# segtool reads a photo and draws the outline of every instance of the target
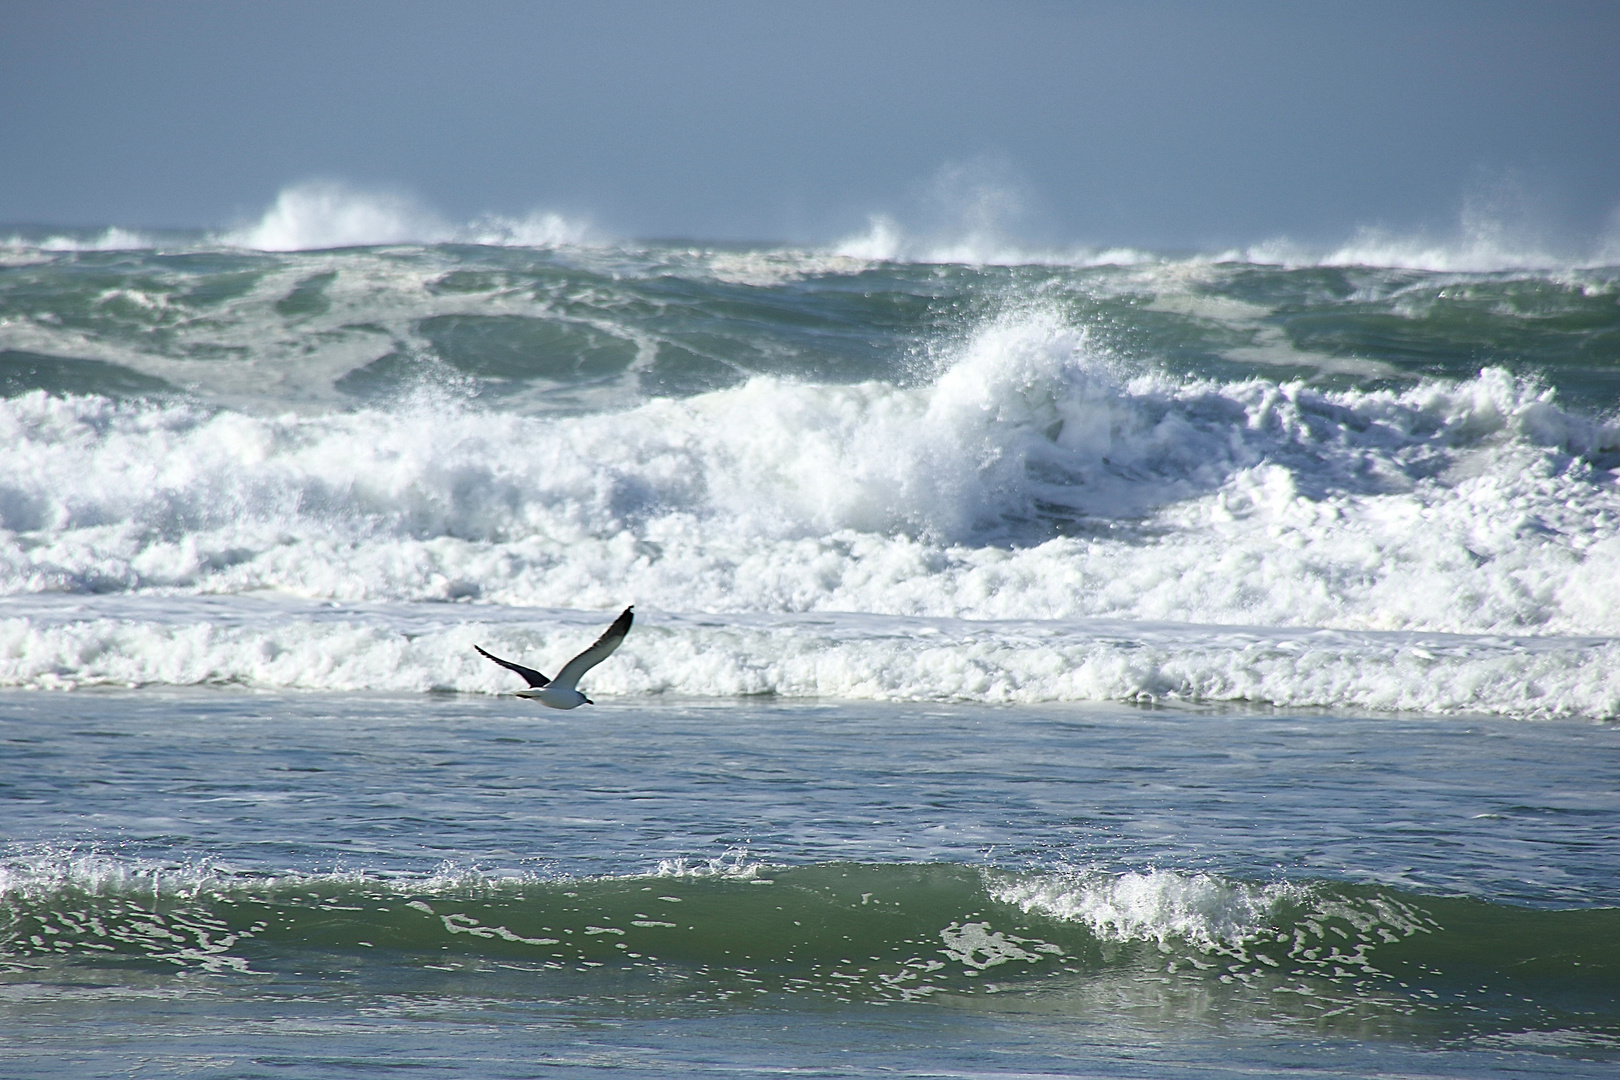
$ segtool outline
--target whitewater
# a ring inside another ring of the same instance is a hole
[[[495,691],[500,683],[465,659],[472,638],[501,628],[501,648],[544,651],[563,614],[639,603],[644,626],[603,691],[1031,701],[1160,698],[1540,715],[1614,716],[1620,709],[1620,429],[1613,412],[1617,277],[1605,269],[1471,271],[1308,265],[1118,253],[1032,264],[897,262],[847,253],[895,253],[882,231],[827,251],[593,243],[586,227],[542,217],[457,231],[395,205],[294,188],[250,230],[161,241],[126,233],[10,240],[0,304],[7,395],[0,407],[1,685],[248,683],[271,688]],[[370,247],[262,252],[252,247],[341,246],[362,236]],[[748,615],[713,629],[698,615]]]

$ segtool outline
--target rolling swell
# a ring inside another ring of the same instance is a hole
[[[1592,1034],[1620,1033],[1620,911],[1532,909],[1323,881],[1266,885],[1174,872],[1021,874],[951,865],[828,864],[796,867],[667,864],[655,874],[608,879],[520,880],[463,875],[423,881],[350,875],[267,877],[141,868],[83,860],[9,867],[0,908],[0,958],[8,979],[37,977],[46,969],[137,973],[191,970],[254,980],[290,971],[365,969],[402,987],[479,971],[524,972],[563,992],[674,1002],[798,995],[829,1000],[904,1001],[946,994],[1016,993],[1078,1005],[1097,993],[1201,1011],[1214,997],[1255,1016],[1475,1033],[1570,1024]]]

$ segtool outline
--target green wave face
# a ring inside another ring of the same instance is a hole
[[[179,969],[255,983],[293,975],[442,991],[465,977],[467,993],[486,993],[492,972],[541,992],[663,1006],[732,1000],[912,1001],[1011,994],[1026,1007],[1070,1011],[1120,1007],[1445,1035],[1570,1028],[1605,1037],[1620,1036],[1620,909],[1537,910],[1340,884],[1256,885],[1199,875],[1009,875],[954,865],[829,864],[788,869],[749,868],[595,880],[411,882],[335,877],[254,880],[213,877],[186,884],[135,878],[113,889],[69,881],[11,891],[0,910],[0,958],[9,979],[36,979],[44,969],[69,969],[82,978],[134,978]]]

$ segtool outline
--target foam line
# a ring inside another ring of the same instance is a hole
[[[1620,642],[1610,638],[1518,638],[1229,628],[1116,622],[981,622],[846,615],[712,618],[666,615],[642,619],[613,662],[591,672],[592,695],[781,696],[881,700],[976,701],[1002,704],[1097,700],[1226,701],[1400,711],[1490,713],[1524,716],[1620,716]],[[269,606],[248,601],[37,600],[0,622],[0,686],[67,690],[94,685],[188,685],[225,683],[303,690],[504,693],[512,681],[473,653],[475,643],[514,655],[558,655],[585,638],[595,614],[499,610],[482,619],[478,608]]]

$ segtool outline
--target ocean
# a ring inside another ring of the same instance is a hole
[[[293,193],[245,233],[0,228],[0,1076],[647,1076],[1612,1076],[1620,1057],[1620,269],[1407,245],[1190,253],[905,246],[885,229],[824,247],[603,240],[556,218],[394,234],[309,212]],[[622,647],[581,682],[597,704],[562,713],[510,696],[522,681],[476,654],[475,645],[551,672],[633,603],[637,622]]]

